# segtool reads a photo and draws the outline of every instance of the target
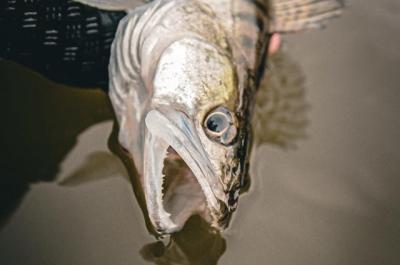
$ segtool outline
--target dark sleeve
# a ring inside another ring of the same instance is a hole
[[[11,60],[33,69],[52,80],[64,84],[82,87],[100,87],[107,90],[108,84],[108,64],[110,53],[110,47],[120,19],[125,16],[125,12],[115,12],[103,11],[68,0],[0,0],[0,58]]]

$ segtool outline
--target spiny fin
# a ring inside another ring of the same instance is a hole
[[[255,144],[257,145],[268,144],[278,146],[285,149],[295,147],[298,140],[306,137],[306,128],[308,123],[307,114],[309,107],[306,101],[305,94],[305,80],[304,75],[299,65],[292,60],[289,56],[280,50],[278,53],[270,57],[268,62],[266,74],[264,76],[257,94],[255,107],[252,121]]]
[[[72,0],[74,1],[104,10],[117,11],[131,10],[150,1],[148,0]]]
[[[324,27],[326,20],[340,15],[345,4],[343,0],[263,0],[265,1],[269,1],[270,10],[270,14],[272,22],[270,28],[270,32],[277,32],[284,33],[301,31],[311,29],[318,29]]]

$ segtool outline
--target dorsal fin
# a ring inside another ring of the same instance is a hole
[[[340,15],[344,6],[344,0],[263,0],[265,1],[269,1],[270,13],[272,24],[271,22],[270,32],[279,32],[283,33],[300,31],[305,30],[319,28],[323,27],[326,20]]]
[[[148,0],[72,0],[78,2],[94,7],[105,10],[116,11],[131,10],[150,1]]]

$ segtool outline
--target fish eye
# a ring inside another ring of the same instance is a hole
[[[208,137],[212,140],[220,143],[224,145],[230,145],[236,137],[237,131],[236,125],[236,121],[233,114],[228,110],[224,107],[218,107],[209,113],[205,120],[204,125],[204,129]]]
[[[217,112],[210,115],[209,115],[206,121],[206,126],[209,131],[217,133],[222,133],[230,126],[230,122],[229,119],[226,114],[219,112]]]

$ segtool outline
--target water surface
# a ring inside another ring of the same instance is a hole
[[[254,150],[251,170],[252,184],[249,192],[241,197],[240,204],[230,229],[221,235],[213,232],[199,218],[192,218],[184,230],[171,240],[158,241],[148,232],[140,203],[140,193],[135,197],[132,187],[134,171],[132,165],[122,154],[113,137],[113,115],[106,96],[102,91],[76,89],[55,84],[28,70],[11,63],[1,62],[0,69],[2,128],[1,137],[2,156],[1,199],[0,264],[231,264],[257,264],[280,265],[286,264],[351,265],[399,264],[400,258],[400,164],[399,140],[400,122],[397,116],[400,110],[399,100],[400,32],[400,4],[393,0],[371,1],[354,0],[344,17],[330,24],[327,30],[288,38],[288,46],[293,58],[300,63],[307,77],[307,92],[299,98],[299,93],[285,93],[298,96],[294,103],[311,106],[300,120],[310,122],[305,129],[297,130],[294,121],[298,118],[288,114],[283,103],[269,112],[269,128],[264,135],[265,144]]]

